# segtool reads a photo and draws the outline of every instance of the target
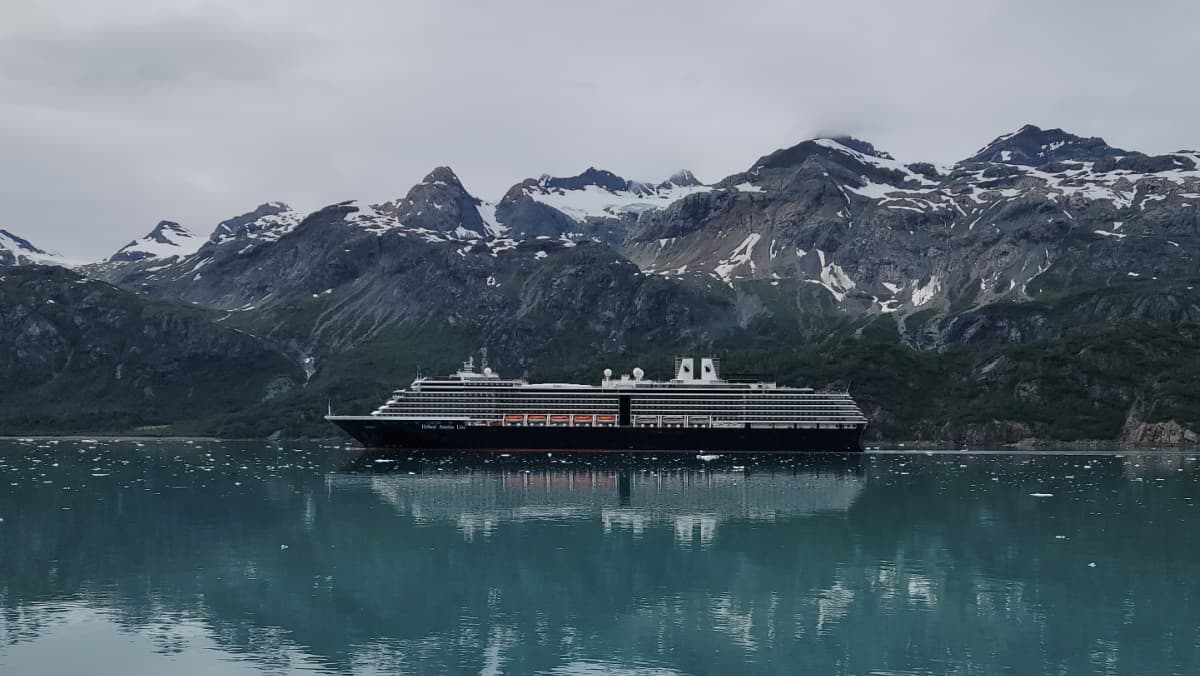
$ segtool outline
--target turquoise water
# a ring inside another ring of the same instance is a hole
[[[462,673],[467,674],[1200,674],[1200,567],[1199,464],[1193,454],[873,454],[756,461],[735,458],[590,462],[560,458],[452,458],[421,462],[367,455],[332,446],[202,442],[0,441],[0,674]]]

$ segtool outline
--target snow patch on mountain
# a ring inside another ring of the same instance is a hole
[[[345,212],[344,220],[349,223],[361,228],[366,231],[377,235],[402,226],[393,216],[381,213],[369,205],[360,205],[355,202],[351,202],[347,205],[352,205],[358,210]]]
[[[65,267],[75,267],[77,263],[69,261],[59,253],[42,249],[37,247],[27,240],[6,230],[0,229],[0,265],[47,265]]]
[[[171,221],[160,221],[152,231],[145,236],[130,243],[108,258],[108,262],[128,262],[152,259],[166,259],[174,257],[187,257],[194,253],[204,244],[205,240],[178,223]]]
[[[761,234],[751,233],[734,249],[728,257],[720,262],[714,269],[715,273],[719,278],[728,283],[733,279],[733,271],[740,266],[748,264],[752,273],[756,267],[752,257],[754,247],[761,238]]]
[[[504,236],[510,229],[498,221],[496,214],[496,204],[481,200],[477,207],[480,217],[484,224],[486,232],[481,234],[494,238]]]
[[[923,175],[916,172],[903,163],[884,153],[880,154],[867,154],[849,146],[838,140],[827,138],[820,138],[812,140],[817,145],[849,155],[859,162],[868,165],[890,172],[898,172],[910,180],[922,185],[936,185],[936,182]]]
[[[678,185],[670,182],[654,186],[643,184],[633,184],[634,189],[614,190],[598,185],[586,185],[575,189],[553,188],[550,177],[543,177],[536,185],[525,188],[525,193],[534,200],[558,210],[577,222],[584,223],[591,219],[621,218],[622,214],[639,214],[650,209],[661,209],[688,195],[713,190],[709,185]]]
[[[294,230],[303,218],[285,203],[279,202],[268,202],[247,213],[225,221],[219,224],[210,237],[212,243],[221,243],[234,238],[242,237],[248,239],[270,242],[275,241]]]
[[[941,289],[941,283],[937,275],[932,275],[927,283],[921,285],[918,281],[914,280],[911,284],[912,288],[912,303],[914,307],[919,307],[924,305],[934,298]]]
[[[858,285],[848,276],[842,267],[831,260],[827,262],[825,252],[817,248],[818,257],[821,267],[818,279],[805,281],[821,285],[833,295],[838,302],[842,301],[849,292]]]

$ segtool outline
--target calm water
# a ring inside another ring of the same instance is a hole
[[[418,463],[324,447],[235,443],[0,441],[0,674],[484,673],[615,674],[1200,674],[1200,464],[1193,455],[1034,455],[888,454],[768,462],[730,461],[603,463],[459,459]]]

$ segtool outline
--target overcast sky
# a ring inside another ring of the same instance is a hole
[[[0,4],[0,226],[78,259],[99,259],[168,218],[207,235],[218,221],[274,199],[306,211],[342,199],[382,200],[401,195],[436,165],[451,165],[473,194],[492,201],[525,176],[576,174],[591,164],[637,180],[661,179],[683,166],[710,182],[745,168],[771,150],[820,134],[854,134],[906,161],[954,162],[1026,122],[1104,137],[1112,144],[1152,153],[1200,147],[1199,1],[1118,2],[1099,0],[846,2],[663,0],[579,2],[556,0],[10,0]]]

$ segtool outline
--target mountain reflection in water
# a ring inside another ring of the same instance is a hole
[[[1200,550],[1196,460],[1192,456],[885,454],[858,456],[668,458],[373,455],[335,447],[205,442],[53,442],[0,440],[0,673],[427,673],[1196,673],[1200,624],[1193,563]]]

